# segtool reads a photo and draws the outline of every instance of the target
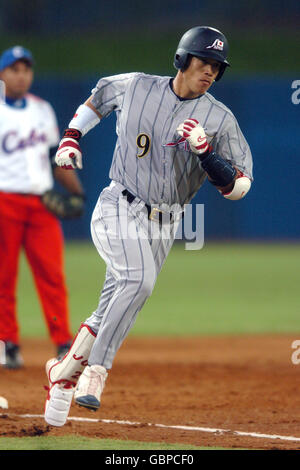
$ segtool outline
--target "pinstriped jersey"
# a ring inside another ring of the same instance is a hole
[[[93,90],[91,102],[103,117],[108,116],[112,111],[116,112],[117,122],[116,126],[117,140],[109,176],[114,180],[124,185],[130,192],[149,204],[178,204],[183,205],[189,203],[206,179],[206,174],[197,155],[191,152],[187,142],[177,133],[176,128],[187,118],[196,118],[205,130],[208,142],[217,153],[252,179],[252,158],[249,146],[232,112],[208,92],[194,99],[181,99],[172,91],[172,78],[150,75],[136,72],[101,78]]]

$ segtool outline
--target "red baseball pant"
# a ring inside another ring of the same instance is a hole
[[[60,224],[56,217],[47,210],[42,203],[39,196],[0,192],[0,339],[4,341],[11,341],[19,345],[19,331],[16,308],[16,289],[20,251],[24,248],[26,256],[31,268],[51,339],[57,345],[70,341],[72,337],[69,324],[69,316],[66,285],[64,276],[63,235]]]

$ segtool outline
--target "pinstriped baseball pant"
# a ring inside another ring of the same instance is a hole
[[[159,226],[158,222],[152,222],[150,231],[148,216],[143,202],[137,199],[130,204],[121,193],[124,188],[118,183],[114,183],[109,187],[104,189],[100,195],[92,216],[91,231],[93,241],[100,255],[106,263],[106,277],[97,309],[93,313],[85,322],[96,332],[97,336],[88,360],[89,365],[99,364],[107,369],[111,368],[116,353],[136,320],[137,315],[152,292],[158,275],[173,243],[178,223]]]

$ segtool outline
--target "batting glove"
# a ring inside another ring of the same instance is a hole
[[[67,129],[64,134],[63,138],[60,142],[58,149],[55,156],[55,163],[59,166],[65,169],[82,169],[82,152],[78,142],[81,136],[81,133],[75,129]]]
[[[179,125],[177,131],[181,136],[187,140],[190,146],[192,152],[200,156],[206,152],[209,148],[209,144],[208,144],[205,132],[203,128],[196,119],[189,118]]]

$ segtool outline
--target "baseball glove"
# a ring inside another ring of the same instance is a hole
[[[84,199],[85,199],[83,195],[73,195],[75,194],[64,195],[54,190],[49,190],[42,195],[42,201],[46,208],[51,212],[58,217],[62,219],[72,219],[80,217],[83,213],[84,209]]]

